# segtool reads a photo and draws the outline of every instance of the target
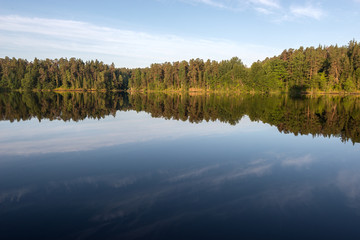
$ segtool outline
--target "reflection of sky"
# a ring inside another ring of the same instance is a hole
[[[217,134],[224,134],[241,131],[258,131],[267,127],[265,124],[253,123],[247,118],[243,118],[241,122],[235,126],[219,122],[203,122],[198,124],[194,124],[187,122],[169,120],[165,120],[161,118],[152,118],[148,113],[140,112],[130,111],[128,112],[118,112],[116,117],[108,116],[104,119],[99,120],[89,119],[77,122],[70,121],[70,122],[42,120],[40,124],[36,118],[29,121],[17,122],[10,123],[2,121],[0,125],[1,132],[0,137],[0,154],[7,155],[20,155],[36,153],[64,152],[79,151],[101,148],[107,146],[113,146],[128,143],[144,142],[156,139],[174,139],[192,136],[203,136]]]
[[[125,165],[122,166],[130,172],[120,174],[115,171],[110,174],[102,174],[101,171],[91,174],[78,172],[79,176],[62,180],[53,180],[49,178],[42,185],[34,186],[31,182],[24,186],[0,192],[0,206],[14,205],[25,211],[28,207],[34,207],[40,214],[43,210],[39,205],[52,203],[40,202],[52,197],[62,199],[63,203],[81,209],[96,208],[86,216],[91,223],[86,230],[77,233],[81,237],[86,237],[89,231],[94,234],[101,231],[105,224],[110,225],[118,238],[126,238],[125,232],[134,238],[147,236],[153,232],[161,231],[168,227],[189,225],[199,223],[198,217],[205,216],[219,223],[218,228],[227,228],[228,219],[243,220],[249,218],[249,225],[258,223],[257,228],[272,226],[276,228],[280,217],[281,226],[286,228],[287,223],[293,223],[294,219],[313,215],[315,219],[327,215],[336,218],[339,223],[348,216],[339,216],[324,201],[334,202],[334,194],[348,198],[348,206],[336,199],[335,207],[344,211],[347,207],[359,209],[359,174],[333,159],[325,159],[310,155],[293,156],[286,154],[278,157],[271,153],[264,154],[259,152],[250,156],[251,160],[229,161],[225,155],[222,160],[217,156],[202,163],[195,159],[181,167],[171,167],[159,166],[156,159],[152,158],[153,164],[141,174]],[[324,224],[309,219],[301,224],[302,228],[317,223],[320,229],[327,224],[327,219],[321,219]],[[354,219],[356,213],[348,212],[349,217]],[[138,161],[139,166],[145,162],[144,158]],[[258,220],[250,219],[254,213]],[[102,168],[102,161],[99,161],[98,167]],[[40,199],[38,204],[31,199]],[[71,168],[72,164],[66,163],[67,167]],[[349,159],[349,164],[355,159]],[[340,189],[340,195],[335,189]],[[266,223],[260,222],[266,218]],[[303,166],[312,166],[304,169]],[[203,220],[206,225],[208,220]],[[343,229],[344,225],[337,228]]]
[[[254,226],[265,231],[271,228],[297,232],[298,226],[321,229],[335,222],[339,230],[343,230],[353,222],[360,221],[360,181],[359,144],[343,143],[338,138],[328,138],[282,134],[277,129],[266,124],[250,121],[246,116],[235,126],[219,122],[203,122],[198,124],[150,117],[148,113],[117,112],[116,118],[109,116],[101,120],[88,119],[78,122],[48,121],[0,122],[0,153],[4,158],[17,161],[0,161],[0,214],[14,215],[20,213],[35,221],[44,222],[43,215],[53,208],[55,216],[65,208],[71,209],[71,221],[85,223],[77,234],[84,238],[99,231],[107,224],[119,239],[145,236],[172,226],[181,227],[202,224],[215,224],[220,229],[227,231],[232,226],[249,229]],[[0,217],[0,224],[13,223]],[[34,217],[32,210],[36,211],[39,217]],[[332,234],[336,229],[332,227],[328,232]],[[351,227],[348,232],[355,233]]]

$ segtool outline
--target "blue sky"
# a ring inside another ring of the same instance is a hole
[[[156,62],[187,60],[194,58],[221,60],[237,56],[248,66],[255,61],[280,54],[284,49],[332,44],[345,45],[352,39],[360,40],[360,31],[357,25],[360,21],[360,0],[325,1],[243,0],[167,0],[73,1],[26,1],[22,0],[12,1],[0,0],[0,57],[8,57],[25,58],[31,60],[35,57],[44,58],[77,57],[85,60],[98,59],[107,63],[115,63],[117,67],[145,67]]]

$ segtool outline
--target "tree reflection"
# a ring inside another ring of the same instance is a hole
[[[360,142],[360,98],[355,96],[332,96],[304,97],[300,99],[292,98],[287,95],[213,94],[198,94],[192,95],[187,93],[181,94],[152,93],[144,94],[134,94],[106,92],[59,93],[51,92],[9,92],[0,94],[0,114],[1,120],[18,121],[28,120],[33,118],[54,120],[77,121],[87,118],[101,119],[109,115],[115,116],[117,111],[125,111],[132,110],[149,112],[153,117],[186,121],[197,123],[204,121],[219,121],[230,124],[235,125],[246,115],[253,121],[261,121],[276,126],[280,132],[297,134],[310,134],[314,136],[339,137],[344,141]]]

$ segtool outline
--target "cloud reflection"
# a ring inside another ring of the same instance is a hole
[[[350,170],[343,170],[338,173],[338,175],[336,181],[336,186],[344,193],[348,200],[350,207],[355,208],[360,210],[360,173],[356,171]]]
[[[298,168],[306,166],[314,162],[315,159],[310,155],[308,153],[308,155],[296,158],[288,158],[282,161],[282,165],[285,166],[287,166],[300,167]]]
[[[260,177],[269,172],[273,164],[263,164],[259,165],[252,166],[245,168],[241,168],[231,171],[231,172],[218,177],[213,180],[216,183],[221,183],[225,181],[233,180],[238,178],[242,178],[250,176],[255,176]]]
[[[264,124],[251,122],[248,117],[243,118],[240,123],[235,126],[225,124],[218,121],[212,122],[203,122],[196,124],[173,120],[169,121],[161,118],[152,118],[149,113],[129,111],[127,112],[118,112],[116,117],[109,116],[104,119],[100,120],[87,119],[81,122],[43,121],[39,124],[34,118],[32,121],[11,123],[7,122],[0,122],[0,128],[2,132],[0,136],[0,155],[24,155],[46,153],[54,153],[84,151],[130,143],[145,142],[164,139],[168,140],[194,136],[204,136],[229,134],[238,131],[260,131],[265,127],[269,127]]]
[[[48,191],[52,191],[52,190],[64,187],[69,191],[73,189],[78,189],[79,185],[80,186],[86,185],[96,187],[100,186],[107,186],[113,188],[123,188],[131,185],[136,183],[139,179],[139,177],[133,176],[122,176],[122,177],[110,175],[101,175],[99,176],[84,176],[73,179],[66,180],[62,181],[52,181],[48,183]],[[140,177],[144,179],[145,176]]]
[[[17,189],[14,189],[6,191],[0,192],[0,204],[4,203],[6,201],[15,202],[19,202],[22,198],[25,195],[31,192],[31,189],[29,188],[21,188]]]
[[[196,177],[200,177],[205,173],[211,170],[213,170],[219,168],[219,164],[216,164],[216,165],[204,167],[199,169],[188,171],[190,172],[186,172],[171,178],[170,179],[169,181],[171,182],[175,182]]]

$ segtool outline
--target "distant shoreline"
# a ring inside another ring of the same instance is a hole
[[[271,91],[267,92],[255,91],[230,90],[210,90],[200,89],[178,90],[146,90],[142,89],[138,90],[122,90],[90,89],[40,89],[26,90],[18,89],[14,90],[2,89],[0,92],[9,92],[13,91],[20,92],[41,92],[70,93],[84,93],[89,92],[91,93],[100,92],[104,93],[109,92],[125,92],[131,94],[142,94],[155,93],[178,94],[182,94],[187,93],[191,95],[214,94],[282,94],[310,96],[327,95],[337,95],[341,96],[354,95],[360,95],[360,91],[349,92],[343,91],[331,91],[327,92],[323,91],[313,91],[315,92],[309,91],[296,92],[286,91]]]

